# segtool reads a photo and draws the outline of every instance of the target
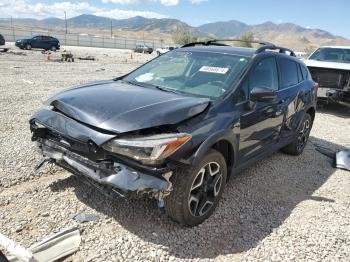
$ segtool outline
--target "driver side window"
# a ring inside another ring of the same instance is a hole
[[[270,57],[262,60],[256,65],[254,69],[251,73],[249,79],[249,90],[251,90],[256,87],[262,87],[270,89],[274,91],[278,91],[278,74],[276,61],[274,57]]]

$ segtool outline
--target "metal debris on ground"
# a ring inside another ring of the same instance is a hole
[[[336,157],[335,161],[336,163],[336,167],[342,169],[350,171],[350,149],[345,149],[347,150],[343,150],[336,153]]]
[[[332,150],[326,147],[319,145],[313,145],[315,146],[315,150],[328,157],[332,159],[333,161],[333,166],[336,168],[342,169],[350,171],[350,149],[346,149],[338,152]]]
[[[29,261],[33,262],[37,261],[34,257],[31,251],[28,250],[23,247],[19,244],[12,240],[6,236],[0,233],[0,246],[9,253],[14,256],[14,257],[19,259],[19,261]],[[6,258],[8,260],[15,261],[17,260],[13,260],[10,258]]]
[[[91,56],[86,56],[82,57],[78,57],[79,60],[89,60],[94,61],[95,59],[95,57]]]
[[[95,214],[90,214],[83,213],[76,215],[74,218],[74,220],[78,222],[78,223],[82,223],[95,221],[99,219],[99,216]]]
[[[18,248],[19,252],[13,252],[14,250],[6,249],[14,256],[7,259],[12,262],[23,261],[28,261],[33,262],[37,261],[44,262],[49,262],[56,261],[60,259],[72,254],[79,250],[79,247],[81,242],[81,238],[79,230],[77,227],[71,227],[63,230],[53,235],[46,238],[40,242],[31,246],[29,249],[19,249]],[[16,247],[20,246],[16,243],[14,241],[10,240]]]

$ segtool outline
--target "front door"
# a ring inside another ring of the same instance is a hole
[[[283,116],[280,105],[281,101],[277,99],[270,102],[251,102],[248,97],[247,103],[243,109],[243,113],[240,119],[240,143],[239,150],[241,159],[247,160],[255,156],[264,150],[268,150],[272,146],[277,143],[281,127],[283,120]],[[259,61],[252,70],[246,83],[249,95],[251,89],[257,87],[265,87],[277,92],[279,86],[277,65],[275,57],[271,56]]]

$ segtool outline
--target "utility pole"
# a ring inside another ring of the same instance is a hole
[[[65,33],[67,34],[68,33],[67,30],[67,24],[66,11],[64,11],[65,19]]]
[[[15,32],[13,24],[13,19],[11,15],[11,25],[13,36],[13,41],[16,41],[15,36]]]
[[[110,35],[112,39],[113,35],[113,23],[112,25],[113,22],[111,18],[110,20]]]

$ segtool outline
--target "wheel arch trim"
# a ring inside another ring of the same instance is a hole
[[[199,147],[193,155],[192,159],[191,164],[194,165],[198,164],[199,162],[209,150],[213,148],[218,142],[222,141],[226,142],[231,146],[233,155],[232,164],[231,168],[234,166],[237,161],[238,144],[236,136],[231,129],[227,130],[222,130],[213,134],[204,141]],[[229,171],[228,174],[228,178],[230,174],[230,172]],[[225,156],[224,156],[226,161],[227,161]]]

